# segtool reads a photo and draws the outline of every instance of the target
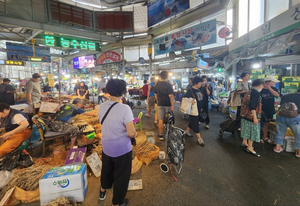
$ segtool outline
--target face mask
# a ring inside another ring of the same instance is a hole
[[[261,92],[263,90],[261,89],[255,89],[259,92]]]

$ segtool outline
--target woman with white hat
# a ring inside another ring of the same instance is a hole
[[[275,86],[276,82],[277,83],[281,81],[277,80],[275,76],[267,76],[264,80],[265,82],[263,90],[260,92],[262,99],[262,112],[264,113],[264,117],[262,117],[263,125],[262,129],[263,133],[263,139],[261,139],[261,143],[267,142],[271,144],[272,143],[273,143],[268,137],[269,124],[270,120],[272,120],[275,113],[275,108],[274,104],[275,102],[274,98],[279,96],[278,90]]]

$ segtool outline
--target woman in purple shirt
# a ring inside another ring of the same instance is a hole
[[[125,206],[128,205],[128,199],[124,199],[126,195],[131,174],[132,160],[132,151],[131,140],[137,136],[137,134],[133,122],[133,114],[129,106],[118,102],[126,91],[126,82],[123,80],[113,79],[108,82],[106,87],[107,91],[110,95],[110,100],[99,106],[98,116],[102,126],[102,148],[103,146],[102,160],[101,185],[99,197],[100,201],[106,199],[106,189],[110,189],[114,183],[112,204]]]

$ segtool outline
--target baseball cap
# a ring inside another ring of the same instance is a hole
[[[36,79],[41,77],[42,76],[38,73],[34,73],[32,76],[32,78]]]
[[[3,78],[3,82],[10,82],[11,80],[7,78]]]
[[[275,76],[268,76],[263,80],[266,81],[271,81],[277,83],[281,81],[277,80]]]

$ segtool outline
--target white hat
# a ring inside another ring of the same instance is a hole
[[[266,81],[271,81],[277,83],[281,81],[277,80],[275,76],[268,76],[263,80]]]

